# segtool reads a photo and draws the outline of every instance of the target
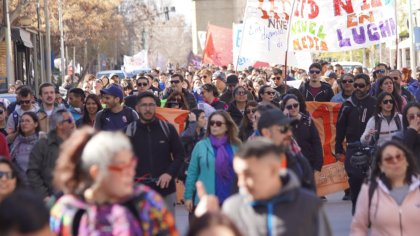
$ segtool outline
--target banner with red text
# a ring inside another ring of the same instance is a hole
[[[208,27],[205,49],[203,51],[203,63],[208,63],[219,66],[227,65],[232,63],[232,29],[226,28],[221,27],[209,24]]]
[[[298,51],[340,51],[361,48],[395,39],[397,32],[397,25],[395,17],[395,0],[295,0],[293,15],[291,19],[290,32],[289,50]]]
[[[315,180],[317,187],[317,194],[320,196],[324,196],[332,193],[341,191],[348,188],[348,178],[344,168],[344,164],[336,161],[335,154],[335,148],[336,126],[339,111],[342,104],[338,103],[324,102],[306,102],[307,110],[311,115],[320,136],[324,156],[323,162],[324,164],[321,171],[315,174]]]
[[[163,108],[157,107],[156,110],[156,116],[160,119],[167,121],[173,125],[174,125],[179,135],[185,128],[185,122],[188,116],[189,112],[189,111],[177,109],[169,108]]]

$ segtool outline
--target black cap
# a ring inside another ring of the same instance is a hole
[[[284,115],[280,110],[276,109],[271,109],[261,114],[261,116],[258,122],[258,130],[261,132],[262,129],[271,127],[274,125],[281,125],[281,126],[290,124],[294,122],[294,120]]]
[[[229,84],[233,84],[235,85],[239,83],[238,77],[234,74],[232,74],[228,76],[227,79],[226,83],[229,85]]]

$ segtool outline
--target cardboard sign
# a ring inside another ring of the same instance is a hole
[[[315,172],[315,179],[317,191],[317,196],[324,196],[333,193],[342,191],[349,188],[348,179],[344,166],[344,163],[340,162],[337,162],[323,166],[321,172]]]

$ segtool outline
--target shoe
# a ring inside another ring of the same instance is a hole
[[[324,201],[327,201],[327,198],[325,196],[321,196],[320,199]]]
[[[346,194],[347,195],[344,195],[342,199],[343,201],[347,201],[351,200],[351,196]]]

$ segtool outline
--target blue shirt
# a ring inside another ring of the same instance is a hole
[[[123,110],[117,113],[114,113],[108,109],[104,109],[98,112],[96,116],[95,121],[94,128],[98,130],[107,131],[115,131],[122,130],[130,123],[139,119],[138,114],[132,109],[124,106]]]

